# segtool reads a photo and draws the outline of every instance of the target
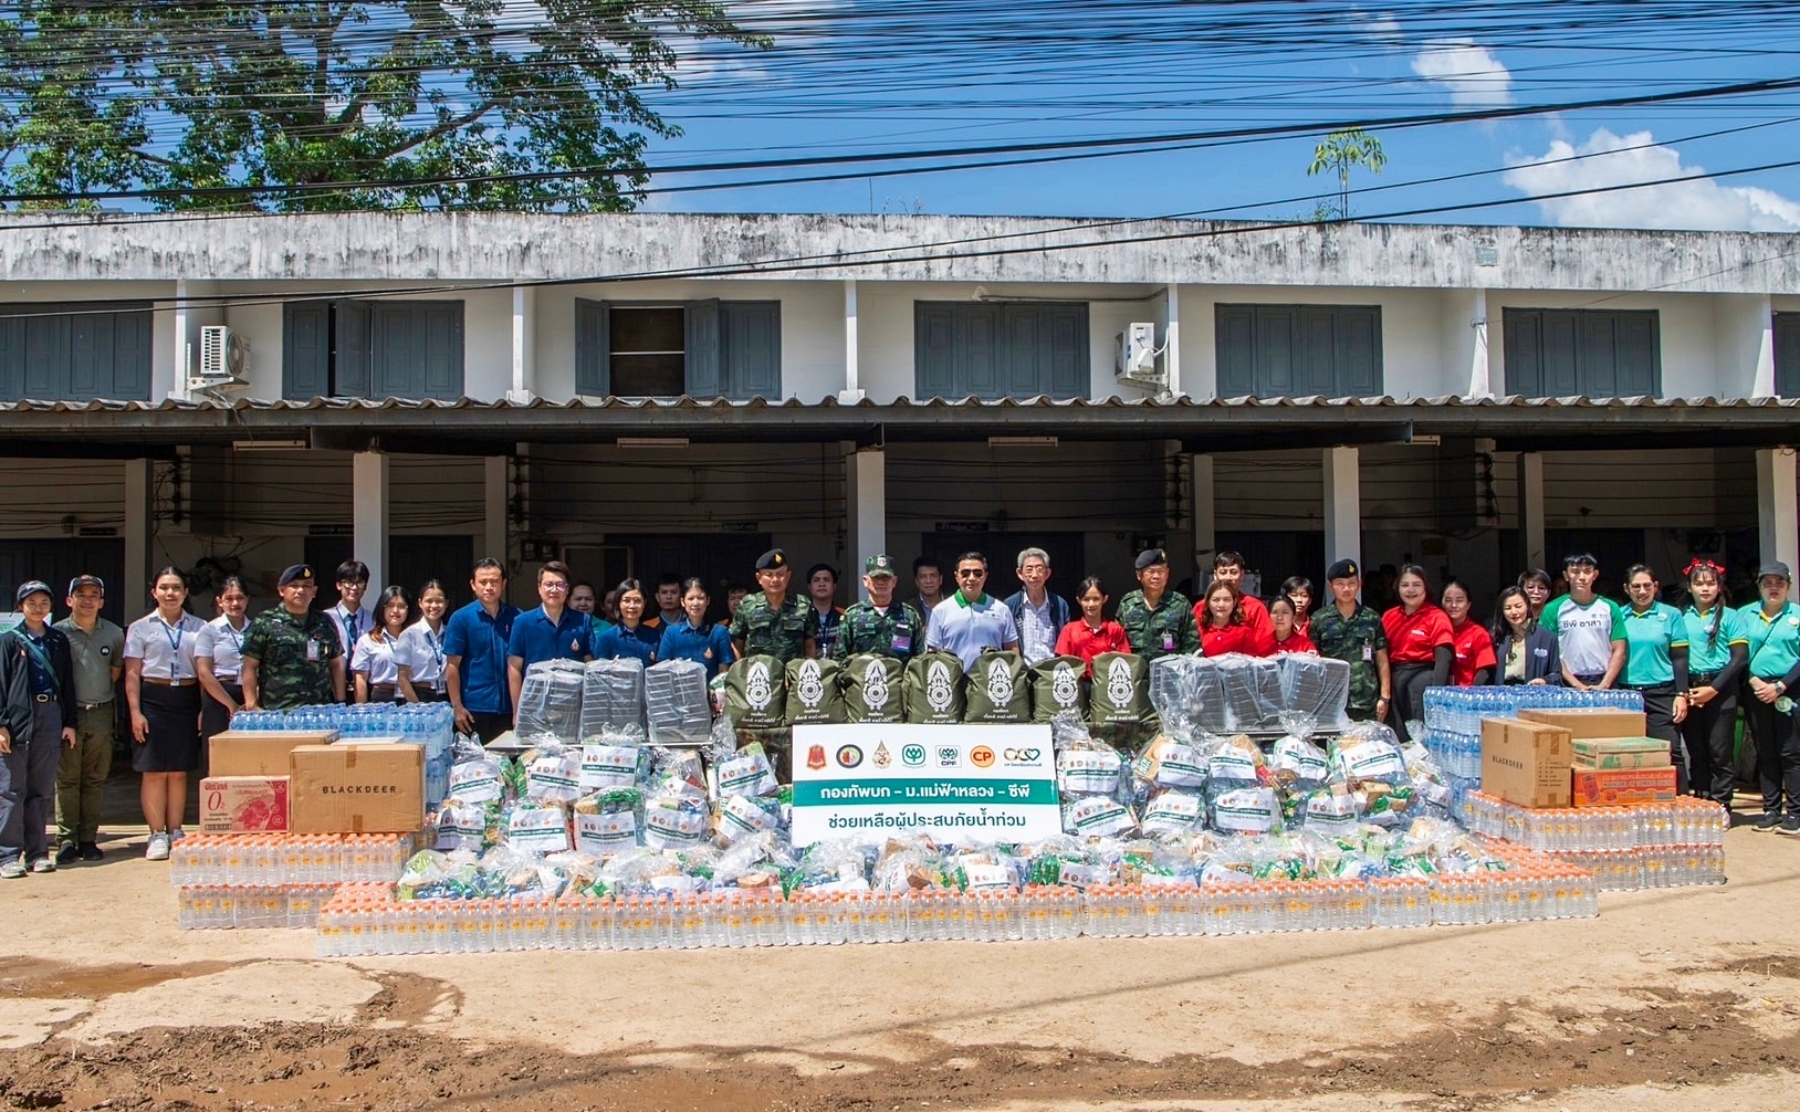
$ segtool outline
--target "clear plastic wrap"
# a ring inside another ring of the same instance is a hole
[[[640,846],[643,823],[643,792],[635,787],[620,787],[599,790],[577,800],[572,807],[576,849],[603,858],[619,853],[633,850]]]
[[[882,846],[871,873],[871,883],[875,888],[890,891],[921,890],[948,886],[950,882],[942,850],[923,834],[891,839]]]
[[[1343,731],[1331,749],[1332,777],[1342,780],[1358,801],[1365,821],[1389,827],[1413,817],[1414,790],[1411,776],[1392,730],[1378,723],[1358,723]]]
[[[1165,732],[1158,734],[1133,761],[1131,767],[1133,775],[1139,780],[1152,787],[1164,789],[1174,788],[1197,789],[1204,787],[1206,776],[1206,759],[1201,749]]]
[[[509,812],[506,834],[506,846],[518,853],[533,853],[538,854],[564,852],[571,848],[567,808],[560,802],[522,800]]]
[[[755,742],[740,748],[733,757],[718,764],[715,769],[716,792],[722,797],[729,796],[773,797],[779,786],[773,769],[762,746]]]
[[[585,739],[579,751],[579,786],[582,791],[634,786],[647,774],[649,767],[649,752],[640,744],[613,744],[623,739],[618,734],[602,734]]]
[[[540,803],[572,803],[580,794],[580,783],[582,768],[582,751],[562,744],[553,737],[536,738],[537,747],[526,754],[526,800]]]
[[[582,676],[582,697],[579,734],[583,739],[633,727],[642,734],[645,729],[644,698],[644,665],[634,657],[613,660],[596,660],[584,665]]]
[[[1279,713],[1284,709],[1280,667],[1277,661],[1238,654],[1228,654],[1215,658],[1222,683],[1227,712],[1236,731],[1272,728],[1277,725]]]
[[[583,704],[584,664],[575,661],[554,660],[532,663],[525,671],[520,692],[516,731],[522,737],[544,734],[553,735],[567,743],[574,743],[582,734],[581,712]]]
[[[1346,714],[1351,672],[1349,663],[1334,658],[1305,654],[1286,654],[1277,658],[1282,699],[1286,709],[1312,714],[1322,731],[1336,731],[1348,723]]]
[[[791,890],[805,890],[819,892],[849,892],[870,890],[869,877],[874,850],[851,840],[825,840],[809,846],[783,883]]]
[[[1146,836],[1161,838],[1176,838],[1188,836],[1200,827],[1206,815],[1205,801],[1197,790],[1166,789],[1153,793],[1143,807],[1141,829]]]
[[[690,660],[672,660],[653,665],[644,672],[646,714],[649,739],[654,746],[703,746],[710,738],[712,726],[711,703],[705,666]]]

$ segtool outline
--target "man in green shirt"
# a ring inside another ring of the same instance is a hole
[[[285,569],[278,581],[280,604],[253,619],[243,639],[240,679],[246,710],[279,710],[344,701],[346,685],[345,661],[336,626],[327,615],[309,609],[317,589],[311,566],[298,564]]]
[[[56,804],[58,835],[57,864],[69,864],[76,860],[99,861],[104,855],[97,843],[103,791],[113,760],[116,686],[124,665],[124,632],[99,614],[104,604],[104,582],[97,576],[82,574],[70,581],[66,601],[71,615],[54,625],[67,636],[71,647],[75,695],[78,706],[75,750],[63,753],[58,770]]]
[[[1622,673],[1628,656],[1627,636],[1623,613],[1616,601],[1596,595],[1595,584],[1598,577],[1597,560],[1588,552],[1569,555],[1564,562],[1564,576],[1569,586],[1568,594],[1549,600],[1540,618],[1540,625],[1557,636],[1564,683],[1576,690],[1611,689]]]
[[[1387,638],[1379,614],[1358,599],[1362,586],[1359,567],[1353,560],[1339,560],[1326,571],[1333,604],[1321,608],[1311,620],[1310,635],[1320,655],[1340,660],[1350,664],[1350,684],[1346,710],[1352,719],[1382,721],[1390,707],[1392,685]]]
[[[866,561],[863,582],[868,598],[853,604],[844,611],[832,653],[833,658],[843,663],[853,655],[870,654],[888,657],[904,662],[921,651],[926,630],[924,619],[914,607],[894,599],[897,582],[897,570],[890,556],[877,554]]]
[[[745,597],[730,624],[729,632],[739,659],[752,655],[770,655],[785,664],[801,657],[817,657],[818,614],[809,601],[790,595],[791,567],[782,549],[773,549],[761,555],[756,564],[756,579],[762,590]]]
[[[1170,572],[1166,551],[1157,547],[1140,553],[1134,563],[1140,588],[1125,595],[1118,605],[1117,620],[1124,629],[1133,653],[1151,661],[1166,655],[1199,653],[1201,645],[1190,600],[1180,592],[1168,590]]]

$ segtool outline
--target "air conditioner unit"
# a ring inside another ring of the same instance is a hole
[[[1115,375],[1118,382],[1153,390],[1164,389],[1167,384],[1167,367],[1159,367],[1155,339],[1155,324],[1151,322],[1132,322],[1115,339]]]
[[[226,326],[208,324],[201,329],[201,348],[198,372],[189,379],[190,388],[217,388],[248,385],[247,377],[250,343],[248,338]]]

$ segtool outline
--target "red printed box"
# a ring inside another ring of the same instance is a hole
[[[200,785],[200,830],[206,833],[286,832],[289,827],[289,778],[284,776],[223,776],[205,778]]]
[[[1577,767],[1572,772],[1572,794],[1574,807],[1618,806],[1671,801],[1676,798],[1677,773],[1674,767],[1606,770]]]

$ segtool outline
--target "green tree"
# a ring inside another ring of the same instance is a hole
[[[643,157],[649,138],[681,134],[644,99],[649,89],[674,89],[681,61],[699,51],[767,48],[770,40],[737,27],[719,0],[367,0],[363,2],[264,0],[17,0],[0,8],[0,177],[10,193],[76,194],[92,190],[177,190],[152,202],[163,208],[304,211],[448,208],[615,211],[632,209],[649,177]],[[275,188],[345,182],[369,183],[366,188],[282,191]]]
[[[1335,216],[1346,221],[1352,217],[1349,201],[1350,173],[1355,166],[1364,166],[1378,176],[1387,162],[1380,140],[1359,128],[1351,128],[1330,133],[1316,148],[1313,161],[1307,172],[1310,177],[1327,170],[1335,170],[1339,181],[1339,192]],[[1322,220],[1331,218],[1330,205],[1321,203],[1315,214]]]

